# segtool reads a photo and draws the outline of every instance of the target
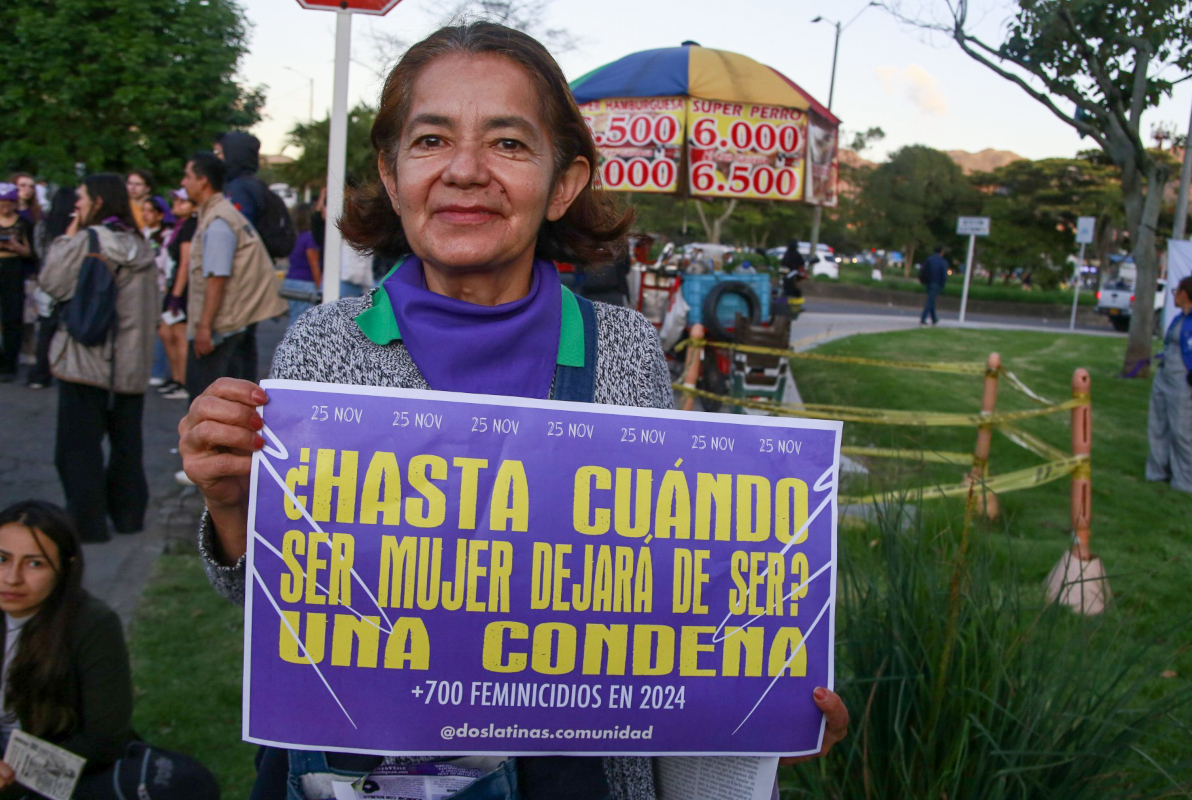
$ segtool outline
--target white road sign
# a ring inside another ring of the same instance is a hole
[[[1086,244],[1093,243],[1094,239],[1095,226],[1096,218],[1092,216],[1082,216],[1077,219],[1076,243],[1081,244]]]
[[[958,217],[957,235],[974,236],[986,236],[990,234],[990,217]]]

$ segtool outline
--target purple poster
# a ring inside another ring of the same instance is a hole
[[[244,739],[289,748],[397,754],[790,755],[818,752],[824,719],[811,699],[814,686],[833,686],[837,482],[841,425],[837,422],[691,413],[474,395],[266,380],[266,447],[253,462],[245,632]]]

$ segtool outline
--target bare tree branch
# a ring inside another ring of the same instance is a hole
[[[1107,146],[1104,137],[1095,127],[1076,119],[1074,115],[1070,115],[1060,110],[1048,95],[1034,88],[1020,76],[1003,68],[969,46],[970,39],[992,54],[997,52],[959,30],[954,37],[961,49],[972,58],[990,69],[1000,76],[1016,84],[1063,121],[1084,135],[1088,135],[1103,147]],[[1074,92],[1061,91],[1060,93],[1082,106],[1082,98]]]

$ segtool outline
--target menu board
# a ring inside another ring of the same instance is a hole
[[[808,117],[803,110],[782,107],[689,98],[687,102],[687,123],[690,193],[695,196],[794,201],[803,201]]]
[[[604,99],[582,104],[580,110],[593,134],[598,150],[598,174],[604,189],[615,191],[675,192],[678,187],[680,155],[683,142],[684,98],[680,97]]]
[[[834,208],[837,204],[838,162],[838,129],[817,117],[812,117],[808,131],[808,146],[809,150],[805,202]]]

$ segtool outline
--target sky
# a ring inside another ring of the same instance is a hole
[[[923,144],[942,150],[1009,150],[1028,158],[1067,157],[1096,145],[1079,135],[1021,89],[966,56],[951,40],[903,26],[881,7],[865,8],[865,0],[720,0],[552,0],[543,27],[565,29],[579,41],[573,50],[553,53],[569,80],[632,52],[695,41],[704,46],[745,54],[782,72],[826,106],[828,100],[835,30],[831,24],[810,22],[817,16],[846,23],[862,12],[841,34],[832,108],[848,134],[878,125],[887,137],[863,154],[877,161],[907,144]],[[249,84],[267,86],[266,118],[254,130],[265,153],[298,154],[292,146],[284,150],[286,131],[309,116],[312,93],[315,119],[329,114],[333,84],[336,13],[301,8],[296,0],[241,0],[251,24],[250,52],[241,63],[240,78]],[[378,47],[385,39],[416,41],[441,26],[443,10],[455,4],[441,0],[402,0],[387,16],[353,15],[349,100],[375,102],[381,89],[383,63],[400,55],[400,49]],[[1192,80],[1177,85],[1174,94],[1144,116],[1143,131],[1158,123],[1186,132],[1192,103]],[[994,42],[1011,6],[1000,0],[986,0],[979,29]],[[933,0],[919,0],[924,13],[932,13]]]

